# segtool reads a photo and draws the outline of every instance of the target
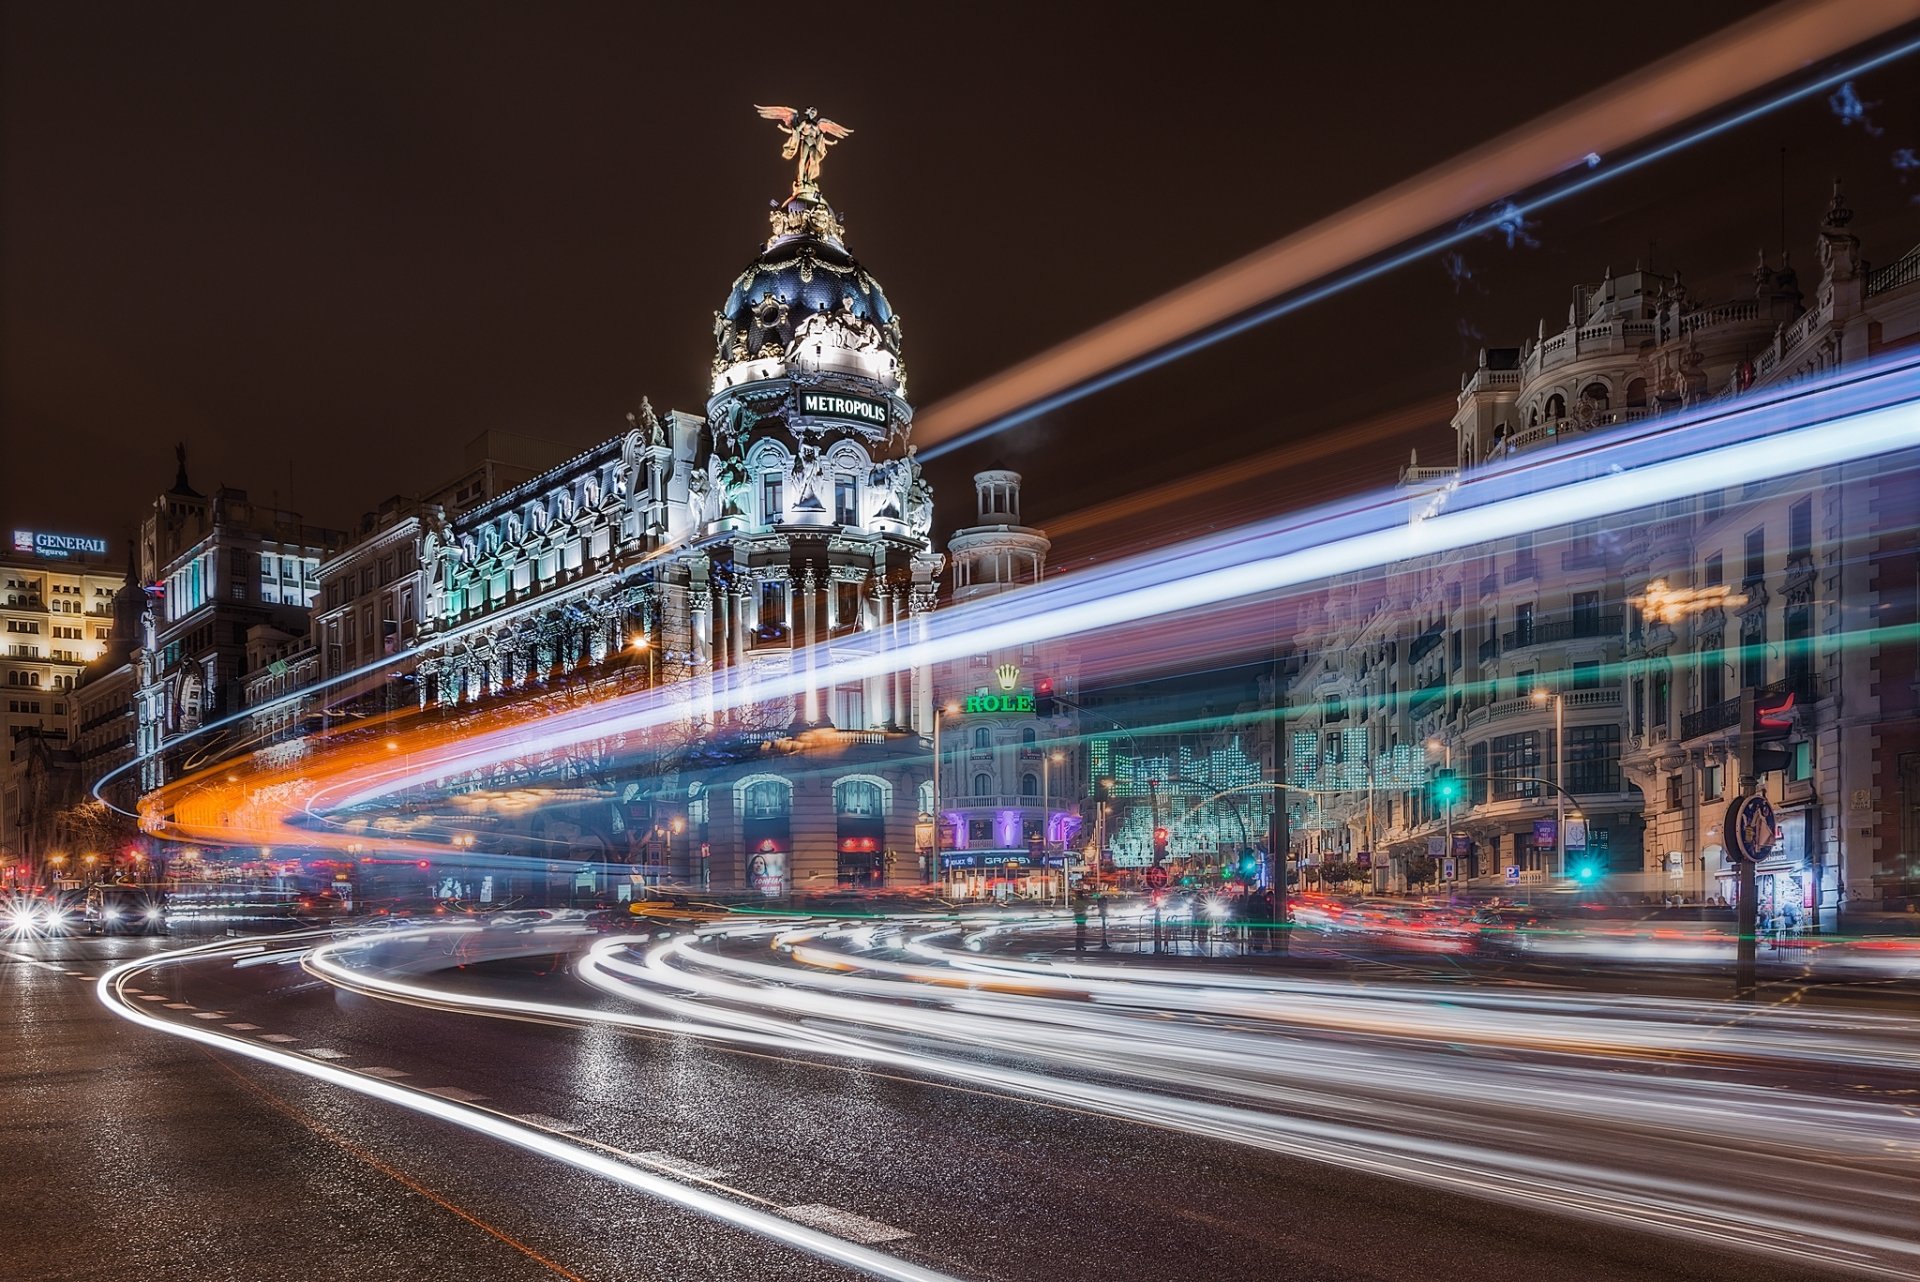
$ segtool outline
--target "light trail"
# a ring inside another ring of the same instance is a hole
[[[1764,11],[1541,118],[1388,189],[919,412],[915,420],[923,457],[930,459],[1071,402],[1498,226],[1510,212],[1486,213],[1492,203],[1589,165],[1588,156],[1608,157],[1919,18],[1916,0],[1795,0]],[[1919,50],[1911,41],[1836,70],[1669,142],[1515,202],[1511,211],[1526,214]],[[1452,233],[1428,237],[1402,253],[1391,252],[1434,227],[1468,220]],[[1369,265],[1308,291],[1305,287],[1363,262]]]
[[[364,944],[342,940],[314,950],[313,972],[362,993],[452,1010],[623,1026],[793,1054],[818,1055],[1472,1195],[1871,1277],[1909,1277],[1920,1264],[1920,1241],[1894,1230],[1919,1192],[1920,1123],[1898,1089],[1920,1073],[1913,1020],[1851,1012],[1743,1011],[1740,1021],[1709,1020],[1721,1007],[1672,1000],[1449,989],[1439,1004],[1431,988],[1193,973],[1146,976],[1119,966],[1045,963],[943,945],[959,929],[949,924],[798,925],[778,922],[714,927],[662,945],[606,939],[580,961],[581,978],[647,1013],[453,993],[367,971]],[[783,950],[784,961],[754,961],[720,948],[759,939]],[[1015,926],[1001,922],[966,936],[976,946]],[[1754,1199],[1752,1172],[1764,1163],[1769,1198]],[[1756,1069],[1790,1076],[1787,1085],[1750,1079]]]
[[[124,990],[128,979],[142,972],[201,962],[256,955],[265,951],[263,944],[222,941],[118,964],[102,975],[95,989],[107,1009],[132,1023],[299,1074],[325,1084],[399,1106],[578,1169],[721,1223],[872,1277],[909,1282],[956,1282],[947,1275],[695,1187],[624,1164],[601,1152],[499,1114],[227,1034],[154,1016],[129,999]]]

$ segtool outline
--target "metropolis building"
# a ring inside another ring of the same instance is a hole
[[[848,252],[843,225],[817,186],[818,156],[770,215],[769,234],[714,313],[709,395],[699,410],[658,413],[644,400],[622,434],[463,511],[429,516],[420,547],[419,699],[448,716],[526,700],[564,703],[654,685],[672,702],[669,721],[605,747],[645,764],[615,778],[616,803],[550,807],[497,844],[526,839],[581,860],[638,863],[677,883],[776,894],[795,887],[906,877],[933,798],[927,745],[936,700],[929,672],[919,666],[845,682],[823,672],[838,654],[880,655],[915,638],[934,603],[943,559],[931,546],[932,496],[913,451],[900,321],[875,278]],[[489,779],[447,780],[483,805]]]

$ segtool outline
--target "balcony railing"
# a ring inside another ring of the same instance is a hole
[[[1530,629],[1515,629],[1502,635],[1502,647],[1508,651],[1535,645],[1559,643],[1577,639],[1600,637],[1619,637],[1625,620],[1620,612],[1536,622]]]

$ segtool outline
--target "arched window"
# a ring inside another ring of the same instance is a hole
[[[785,780],[773,779],[762,779],[747,783],[744,792],[744,817],[748,819],[777,819],[786,817],[790,814],[792,785]]]
[[[931,779],[920,782],[917,792],[918,797],[917,808],[920,813],[930,813],[933,808],[933,783]]]
[[[992,746],[990,729],[983,727],[977,727],[974,732],[973,739],[973,746],[975,750],[980,751],[989,750]]]
[[[1587,385],[1581,392],[1581,398],[1594,409],[1604,411],[1610,407],[1610,391],[1603,383],[1595,382]]]
[[[835,790],[836,813],[843,816],[870,818],[882,815],[884,811],[884,799],[881,787],[875,782],[859,779],[848,779],[837,784]]]
[[[1022,775],[1021,786],[1022,797],[1030,798],[1039,796],[1039,780],[1033,773],[1026,773]]]
[[[1031,748],[1037,744],[1037,733],[1033,727],[1022,728],[1020,735],[1020,742],[1023,748]]]
[[[992,775],[983,772],[975,775],[973,781],[973,794],[977,797],[983,797],[991,795],[992,789]]]
[[[1634,378],[1627,384],[1625,404],[1630,408],[1644,408],[1647,402],[1646,395],[1647,384],[1645,378]]]
[[[1546,401],[1545,416],[1549,421],[1566,417],[1565,398],[1559,393],[1555,393]]]

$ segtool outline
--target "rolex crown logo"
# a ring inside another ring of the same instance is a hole
[[[1005,663],[998,666],[995,671],[1000,688],[1004,691],[1011,692],[1015,687],[1018,681],[1020,670],[1017,665],[1010,663]]]

